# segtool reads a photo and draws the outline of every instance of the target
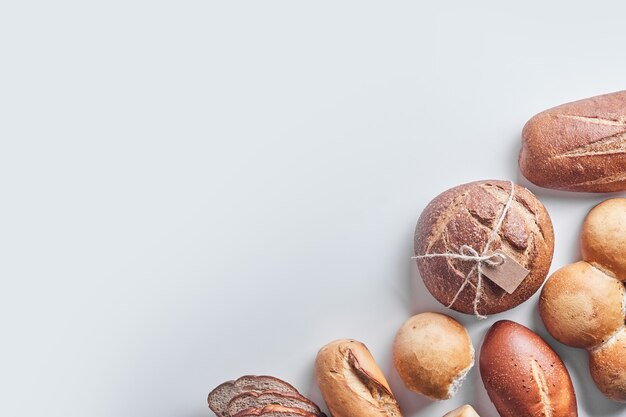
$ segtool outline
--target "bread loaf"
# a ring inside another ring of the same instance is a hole
[[[333,417],[401,417],[399,406],[382,372],[363,343],[345,339],[332,342],[321,348],[317,356],[315,366],[317,382],[323,397]]]
[[[460,407],[445,414],[443,417],[480,417],[473,408],[469,405],[464,405]]]
[[[577,407],[575,394],[568,371],[559,357],[546,342],[528,328],[511,321],[498,321],[490,329],[484,339],[481,349],[479,363],[481,376],[489,397],[502,417],[573,417],[577,416]]]
[[[624,324],[626,317],[626,290],[622,281],[626,281],[626,198],[609,199],[593,208],[584,221],[581,236],[581,242],[583,261],[568,265],[556,271],[547,281],[541,293],[539,305],[541,317],[547,329],[554,338],[569,346],[588,349],[590,356],[589,364],[592,377],[599,389],[610,399],[621,402],[626,402],[626,331]]]
[[[545,111],[536,115],[527,122],[522,131],[522,147],[519,159],[520,170],[527,179],[540,186],[550,188],[575,191],[598,192],[626,191],[626,90],[614,93],[590,98],[562,105]]]
[[[468,332],[462,325],[452,318],[446,315],[435,313],[422,313],[412,317],[403,324],[396,334],[393,346],[393,359],[394,365],[406,387],[410,390],[437,400],[447,399],[454,395],[474,363],[474,350]]]
[[[475,270],[476,262],[442,257],[417,259],[417,266],[426,287],[435,298],[444,305],[463,313],[488,315],[508,310],[527,300],[539,289],[547,274],[552,260],[554,235],[551,220],[545,208],[529,190],[516,185],[511,189],[511,182],[491,180],[470,183],[455,187],[441,194],[429,203],[418,220],[414,242],[416,258],[430,254],[460,253],[465,244],[477,252],[501,250],[531,272],[511,295],[488,279],[482,279],[481,294],[477,297],[478,276]],[[513,191],[513,199],[504,219],[489,248],[486,247]],[[469,272],[469,282],[457,296]],[[474,299],[478,298],[475,311]]]

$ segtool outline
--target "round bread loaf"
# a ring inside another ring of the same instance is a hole
[[[488,331],[482,343],[479,363],[482,380],[489,396],[501,417],[577,417],[576,395],[568,371],[560,358],[544,340],[526,327],[511,321],[498,321]]]
[[[332,342],[321,348],[317,355],[315,364],[316,378],[322,395],[333,417],[402,417],[398,403],[393,395],[384,375],[363,343],[353,340],[344,339]]]
[[[541,317],[547,329],[554,338],[567,345],[587,349],[590,355],[589,365],[592,376],[598,387],[608,398],[620,402],[626,402],[626,332],[624,324],[626,317],[626,290],[622,281],[626,280],[626,198],[609,199],[592,209],[584,221],[581,236],[581,244],[584,261],[566,266],[555,272],[547,281],[542,291],[539,304]]]
[[[403,324],[396,334],[393,346],[393,359],[394,365],[406,387],[410,390],[437,400],[447,399],[454,395],[474,363],[474,350],[468,332],[462,325],[452,318],[446,315],[435,313],[422,313],[412,317]]]
[[[512,182],[490,180],[474,182],[455,187],[441,194],[428,204],[419,219],[416,227],[414,245],[418,269],[427,289],[442,304],[462,313],[487,315],[509,310],[525,301],[539,289],[547,274],[552,260],[554,236],[551,220],[545,208],[529,190],[516,185],[511,189]],[[475,271],[477,262],[446,257],[421,258],[430,254],[461,253],[464,244],[478,252],[501,250],[531,272],[511,295],[487,278],[482,279],[481,291],[475,310],[474,303],[477,293],[478,275]],[[491,236],[501,217],[512,192],[513,199],[497,232]],[[469,282],[457,296],[469,273]]]

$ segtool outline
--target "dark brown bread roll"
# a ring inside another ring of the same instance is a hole
[[[420,217],[416,228],[414,244],[416,256],[447,252],[460,253],[463,245],[468,245],[480,253],[484,250],[491,232],[495,227],[511,194],[511,182],[494,180],[474,182],[455,187],[441,194],[428,204]],[[509,294],[488,279],[483,279],[482,292],[477,304],[477,312],[484,315],[506,311],[524,302],[538,290],[548,273],[552,258],[554,237],[551,220],[545,208],[530,191],[515,184],[513,200],[501,226],[490,247],[493,251],[499,248],[531,272],[513,293]],[[442,257],[417,259],[417,265],[424,283],[433,296],[441,303],[463,313],[476,314],[474,307],[477,284],[477,273],[470,274],[469,282],[454,302],[454,297],[463,284],[467,275],[477,262]]]
[[[626,90],[565,104],[542,112],[528,120],[522,131],[522,147],[519,159],[520,170],[527,179],[541,187],[574,191],[599,192],[613,192],[626,190]]]
[[[485,336],[480,354],[479,365],[482,380],[490,398],[496,407],[501,417],[577,417],[576,395],[568,371],[560,358],[544,340],[527,328],[513,321],[497,321]]]

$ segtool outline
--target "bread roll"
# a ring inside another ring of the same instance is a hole
[[[473,408],[469,405],[464,405],[462,406],[449,412],[442,417],[480,417]]]
[[[626,191],[626,90],[558,106],[538,114],[528,121],[522,130],[522,147],[519,158],[520,170],[527,179],[540,186],[550,188],[575,191],[600,192]]]
[[[626,316],[626,290],[622,282],[626,277],[626,198],[608,199],[592,209],[584,221],[581,236],[581,244],[584,261],[569,265],[558,270],[548,279],[541,294],[539,304],[541,317],[551,335],[561,342],[570,346],[588,349],[590,354],[589,364],[592,376],[598,387],[607,397],[615,401],[626,402],[626,341],[624,323]]]
[[[397,332],[393,346],[393,359],[394,365],[406,387],[410,390],[438,400],[447,399],[454,395],[474,363],[474,350],[468,332],[460,323],[448,316],[436,313],[423,313],[414,316],[405,322]]]
[[[592,377],[598,388],[609,398],[621,402],[626,402],[626,329],[622,328],[619,332],[606,343],[591,351],[589,365]]]
[[[317,382],[323,397],[333,417],[401,417],[399,406],[382,372],[363,343],[353,340],[344,339],[332,342],[321,348],[317,356],[315,366]]]
[[[607,340],[624,325],[624,315],[622,304],[624,297],[624,286],[619,282],[586,262],[578,262],[557,270],[547,281],[542,291],[539,303],[540,314],[546,327],[552,336],[560,342],[573,347],[589,349]]]
[[[613,276],[622,281],[626,280],[626,198],[616,198],[606,200],[592,209],[587,216],[583,224],[581,235],[581,247],[584,260],[601,268]]]
[[[511,321],[498,321],[493,325],[485,336],[481,350],[479,364],[481,376],[489,397],[502,417],[517,417],[521,416],[536,417],[577,417],[577,405],[573,386],[568,371],[559,357],[546,342],[528,328]]]
[[[462,245],[467,245],[482,253],[503,211],[511,193],[511,182],[491,180],[470,183],[455,187],[441,194],[429,203],[421,215],[417,224],[414,243],[416,257],[437,253],[460,253]],[[483,278],[482,293],[476,307],[479,314],[488,315],[508,310],[524,302],[538,290],[548,273],[552,258],[554,237],[551,220],[545,208],[530,191],[515,184],[514,198],[505,218],[490,247],[490,252],[499,248],[531,272],[514,292],[509,294],[490,280]],[[454,297],[463,284],[466,276],[477,263],[473,261],[439,257],[435,258],[417,258],[417,267],[428,291],[441,303],[463,313],[474,314],[474,300],[476,296],[477,273],[470,274],[470,285],[466,285],[455,301]]]

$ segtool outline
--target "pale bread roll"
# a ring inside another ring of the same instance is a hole
[[[626,329],[622,328],[617,334],[606,343],[597,349],[590,352],[590,358],[589,365],[592,377],[599,388],[607,397],[619,402],[626,402]]]
[[[468,405],[464,405],[460,407],[445,414],[443,417],[480,417],[473,408],[472,406]]]
[[[449,316],[437,313],[422,313],[412,317],[403,324],[396,334],[393,346],[393,359],[394,365],[406,387],[410,390],[437,400],[447,399],[453,396],[474,363],[474,350],[467,330],[459,323]]]
[[[561,268],[552,275],[543,288],[539,303],[540,313],[546,327],[552,336],[559,341],[569,346],[588,349],[604,342],[623,326],[624,316],[622,305],[625,290],[622,284],[586,262],[578,262]]]
[[[623,284],[626,279],[626,198],[616,198],[607,200],[593,208],[584,221],[581,236],[581,245],[584,261],[561,268],[550,277],[543,288],[540,298],[540,314],[549,332],[558,340],[567,345],[589,349],[590,357],[589,366],[594,381],[603,394],[614,401],[626,402],[626,339],[624,323],[626,316],[626,291]]]
[[[393,395],[385,377],[367,348],[363,343],[353,340],[344,339],[332,342],[321,348],[317,355],[315,366],[317,382],[323,397],[333,417],[402,417],[398,403]]]

